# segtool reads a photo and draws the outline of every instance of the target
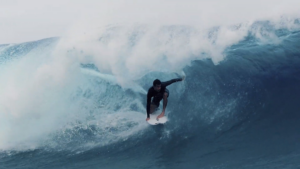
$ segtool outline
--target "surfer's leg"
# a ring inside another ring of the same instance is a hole
[[[168,102],[169,91],[167,91],[164,93],[163,100],[163,111],[164,113]]]
[[[165,95],[168,99],[169,95],[169,91],[166,87],[163,98],[165,98]]]
[[[169,91],[166,87],[163,97],[163,111],[164,113],[168,102],[169,92]]]
[[[150,106],[150,114],[151,114],[159,107],[157,105],[152,103]]]
[[[161,119],[165,114],[165,110],[167,106],[168,100],[168,98],[169,92],[167,91],[168,92],[164,92],[163,99],[163,109],[162,113],[158,116],[157,117],[157,121],[160,117]]]

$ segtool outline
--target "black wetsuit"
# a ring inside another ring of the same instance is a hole
[[[165,92],[167,92],[169,97],[169,93],[168,89],[166,89],[167,86],[175,82],[182,81],[182,79],[180,78],[176,78],[178,79],[173,79],[169,81],[163,82],[161,84],[161,90],[159,92],[155,91],[153,86],[149,88],[147,95],[147,118],[151,117],[150,116],[149,113],[150,115],[150,110],[151,98],[154,97],[152,101],[152,104],[155,104],[158,108],[159,104],[159,103],[162,99]]]

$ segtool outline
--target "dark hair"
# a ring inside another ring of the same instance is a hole
[[[153,82],[153,86],[160,85],[161,85],[161,81],[159,79],[155,79]]]

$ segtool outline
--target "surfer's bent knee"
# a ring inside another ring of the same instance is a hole
[[[155,104],[151,103],[150,108],[150,114],[154,112],[156,108],[157,108],[159,107]]]
[[[167,89],[165,89],[164,95],[164,99],[165,97],[168,98],[169,96],[169,90]]]

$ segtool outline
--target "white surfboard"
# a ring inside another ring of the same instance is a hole
[[[159,111],[156,111],[151,114],[150,115],[150,120],[146,121],[151,125],[154,125],[163,124],[167,122],[168,120],[166,116],[162,117],[158,119],[157,120],[157,116],[161,114],[161,111],[157,110]]]

